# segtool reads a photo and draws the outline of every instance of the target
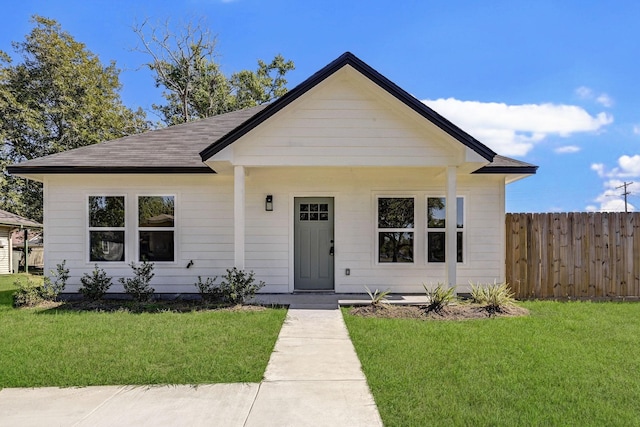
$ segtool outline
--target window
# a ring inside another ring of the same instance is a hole
[[[380,197],[378,201],[377,229],[378,231],[378,261],[381,263],[414,263],[414,233],[415,229],[414,212],[414,198],[402,198]]]
[[[445,232],[446,204],[446,199],[443,197],[432,198],[430,196],[427,200],[427,260],[434,263],[445,262],[446,258],[445,243]],[[463,262],[463,243],[464,221],[464,201],[462,197],[457,197],[457,262]]]
[[[89,260],[92,262],[99,262],[125,261],[124,241],[125,233],[125,203],[124,196],[89,196],[88,204],[89,248]]]
[[[300,221],[329,221],[329,205],[322,203],[320,204],[314,203],[310,204],[300,204]]]
[[[140,196],[138,199],[138,228],[139,250],[139,261],[174,261],[174,238],[175,224],[174,217],[175,203],[174,196]]]

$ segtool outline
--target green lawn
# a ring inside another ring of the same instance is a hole
[[[348,309],[344,309],[345,320],[382,417],[386,426],[458,425],[527,426],[535,425],[592,426],[615,425],[640,425],[640,303],[528,302],[523,304],[531,313],[529,317],[462,321],[456,322],[364,318],[348,315]]]
[[[104,313],[30,309],[19,310],[11,308],[11,297],[15,276],[0,276],[0,387],[78,386],[120,384],[192,384],[234,382],[257,382],[261,381],[286,313],[285,309],[243,312],[197,311],[185,313],[166,312],[137,314],[126,312]]]

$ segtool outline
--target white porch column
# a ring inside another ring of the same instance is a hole
[[[237,269],[245,269],[245,170],[244,166],[234,166],[234,247],[235,249],[234,264]]]
[[[446,203],[445,207],[446,211],[445,226],[445,260],[447,275],[447,283],[449,287],[454,287],[457,283],[457,168],[454,166],[448,166],[446,172]]]

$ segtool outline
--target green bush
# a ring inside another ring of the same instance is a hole
[[[45,289],[44,285],[35,281],[30,278],[26,278],[26,282],[20,279],[15,280],[14,285],[17,289],[13,296],[13,306],[17,308],[22,307],[33,307],[39,305],[45,301],[52,300],[51,294]]]
[[[80,287],[79,292],[83,294],[85,298],[95,301],[101,299],[112,285],[112,278],[107,276],[106,272],[102,269],[98,268],[98,265],[96,264],[92,274],[85,273],[81,279],[82,287]]]
[[[483,285],[471,285],[471,298],[472,302],[482,305],[490,313],[502,312],[507,307],[515,304],[514,294],[511,290],[506,282],[505,283],[481,286]]]
[[[430,289],[425,285],[423,285],[424,289],[428,298],[428,303],[426,309],[428,311],[440,312],[443,308],[456,300],[455,287],[446,287],[439,283],[436,288]]]
[[[217,276],[213,278],[208,277],[203,283],[202,277],[198,275],[198,282],[194,283],[199,292],[203,301],[210,302],[222,299],[222,294],[219,286],[214,283],[217,278]]]
[[[43,297],[48,300],[54,301],[60,293],[65,289],[67,280],[70,277],[69,270],[65,265],[67,260],[63,260],[62,263],[56,265],[56,271],[50,270],[50,276],[44,277],[43,290]]]
[[[371,300],[370,304],[375,307],[378,307],[389,302],[385,299],[391,292],[390,290],[380,291],[377,289],[373,292],[365,285],[365,289]]]
[[[234,268],[232,269],[227,269],[227,274],[222,279],[219,289],[223,300],[232,304],[243,304],[249,299],[254,297],[256,292],[266,284],[261,281],[256,285],[253,271],[248,272]]]
[[[134,273],[134,278],[120,278],[119,282],[123,285],[125,292],[133,297],[133,299],[139,302],[146,302],[150,300],[155,292],[155,289],[150,286],[150,281],[154,276],[153,272],[154,264],[144,261],[139,267],[133,261],[130,265]]]

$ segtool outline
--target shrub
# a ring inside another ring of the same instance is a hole
[[[484,286],[480,285],[475,286],[471,284],[471,301],[484,306],[486,310],[490,313],[502,312],[507,307],[515,304],[514,294],[511,290],[506,282],[505,283],[489,285]]]
[[[219,300],[222,298],[221,291],[218,285],[214,283],[217,278],[217,276],[213,278],[208,278],[203,282],[201,276],[198,276],[198,282],[194,283],[199,292],[203,301],[208,302]]]
[[[365,289],[371,300],[370,304],[375,307],[378,307],[384,304],[386,304],[389,302],[385,299],[391,292],[390,290],[380,291],[377,289],[372,293],[369,288],[365,285]]]
[[[112,278],[107,276],[107,273],[102,269],[98,268],[98,265],[96,264],[92,274],[84,273],[83,277],[80,280],[83,286],[78,291],[84,295],[84,297],[94,301],[101,299],[112,285]]]
[[[14,280],[14,285],[17,289],[13,296],[13,306],[17,308],[20,307],[33,307],[49,299],[49,298],[43,284],[40,284],[28,277],[24,283],[21,279]]]
[[[248,272],[235,268],[231,269],[227,269],[227,274],[222,279],[219,289],[223,300],[232,304],[242,304],[256,295],[254,294],[266,284],[264,282],[254,283],[254,271]]]
[[[156,290],[150,286],[150,280],[154,277],[153,269],[155,264],[144,261],[139,267],[133,261],[130,265],[134,273],[134,278],[120,278],[119,282],[123,285],[125,292],[133,297],[133,299],[139,302],[146,302],[150,300]]]
[[[66,266],[66,260],[63,260],[62,263],[56,265],[56,271],[50,270],[50,276],[44,277],[43,290],[43,299],[54,301],[60,293],[65,289],[67,280],[70,277],[69,270]]]
[[[456,300],[455,291],[455,287],[445,287],[441,284],[438,284],[438,286],[432,289],[427,288],[427,286],[423,285],[425,291],[428,298],[428,302],[426,310],[429,311],[440,312],[443,308],[451,303]]]

